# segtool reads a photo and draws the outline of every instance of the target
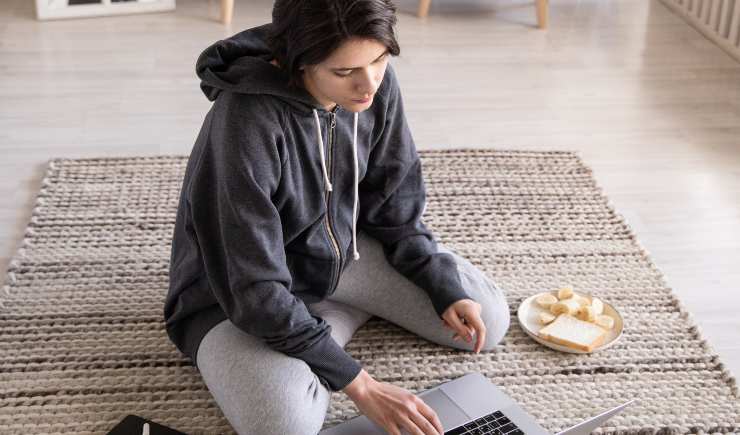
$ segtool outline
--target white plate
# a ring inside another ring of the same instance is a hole
[[[517,311],[517,315],[519,323],[523,330],[533,339],[539,343],[547,347],[564,352],[571,353],[583,354],[595,352],[611,347],[619,340],[622,335],[624,325],[622,317],[616,309],[608,303],[604,302],[604,314],[611,316],[614,320],[614,327],[608,331],[604,344],[595,348],[592,352],[588,352],[572,348],[548,341],[542,338],[538,335],[538,331],[545,326],[539,322],[539,314],[542,312],[550,312],[539,306],[535,301],[535,298],[543,293],[539,293],[524,300],[520,305]],[[550,293],[557,297],[557,289],[546,293]],[[590,295],[576,292],[577,295],[590,297]]]

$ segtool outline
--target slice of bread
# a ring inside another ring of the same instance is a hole
[[[607,331],[601,327],[592,323],[580,320],[568,314],[560,314],[554,321],[540,330],[538,335],[549,341],[569,347],[587,352],[591,352],[597,347],[604,343]]]

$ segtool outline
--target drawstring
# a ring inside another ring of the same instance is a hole
[[[357,216],[358,194],[358,174],[359,170],[358,166],[357,145],[358,114],[356,111],[354,114],[353,150],[354,168],[354,193],[353,216],[353,255],[355,260],[359,260],[360,256],[356,246],[356,226]]]
[[[332,186],[330,182],[325,164],[323,141],[321,133],[321,127],[317,111],[314,108],[313,110],[316,126],[321,162],[326,188],[328,191],[332,191]]]
[[[353,147],[354,173],[354,198],[352,224],[353,252],[353,256],[354,260],[358,260],[361,256],[357,250],[356,235],[357,210],[358,202],[358,177],[359,169],[358,165],[357,146],[358,113],[355,111],[354,118]],[[320,152],[321,164],[327,191],[332,191],[332,186],[330,182],[325,164],[324,148],[323,139],[321,133],[321,126],[317,110],[313,109],[314,118],[316,126],[318,143]]]

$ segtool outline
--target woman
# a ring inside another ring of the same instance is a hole
[[[207,114],[186,168],[173,238],[169,290],[165,306],[166,329],[175,345],[194,362],[215,400],[236,431],[243,434],[316,434],[322,427],[332,391],[343,391],[354,401],[359,410],[390,433],[434,434],[444,432],[435,411],[407,390],[374,380],[343,348],[357,328],[375,314],[432,341],[465,350],[491,349],[503,336],[509,326],[509,311],[501,291],[471,263],[438,243],[421,220],[426,203],[420,161],[405,118],[397,80],[388,60],[400,52],[394,35],[395,7],[387,0],[277,0],[274,6],[272,23],[241,32],[206,49],[196,63],[202,90],[214,104]]]

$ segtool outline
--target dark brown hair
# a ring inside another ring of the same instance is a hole
[[[276,0],[272,11],[272,28],[267,42],[279,65],[289,73],[289,86],[303,87],[301,66],[318,64],[330,56],[332,52],[347,40],[353,37],[376,40],[386,46],[391,56],[399,56],[400,50],[393,28],[396,23],[396,8],[391,0]]]

